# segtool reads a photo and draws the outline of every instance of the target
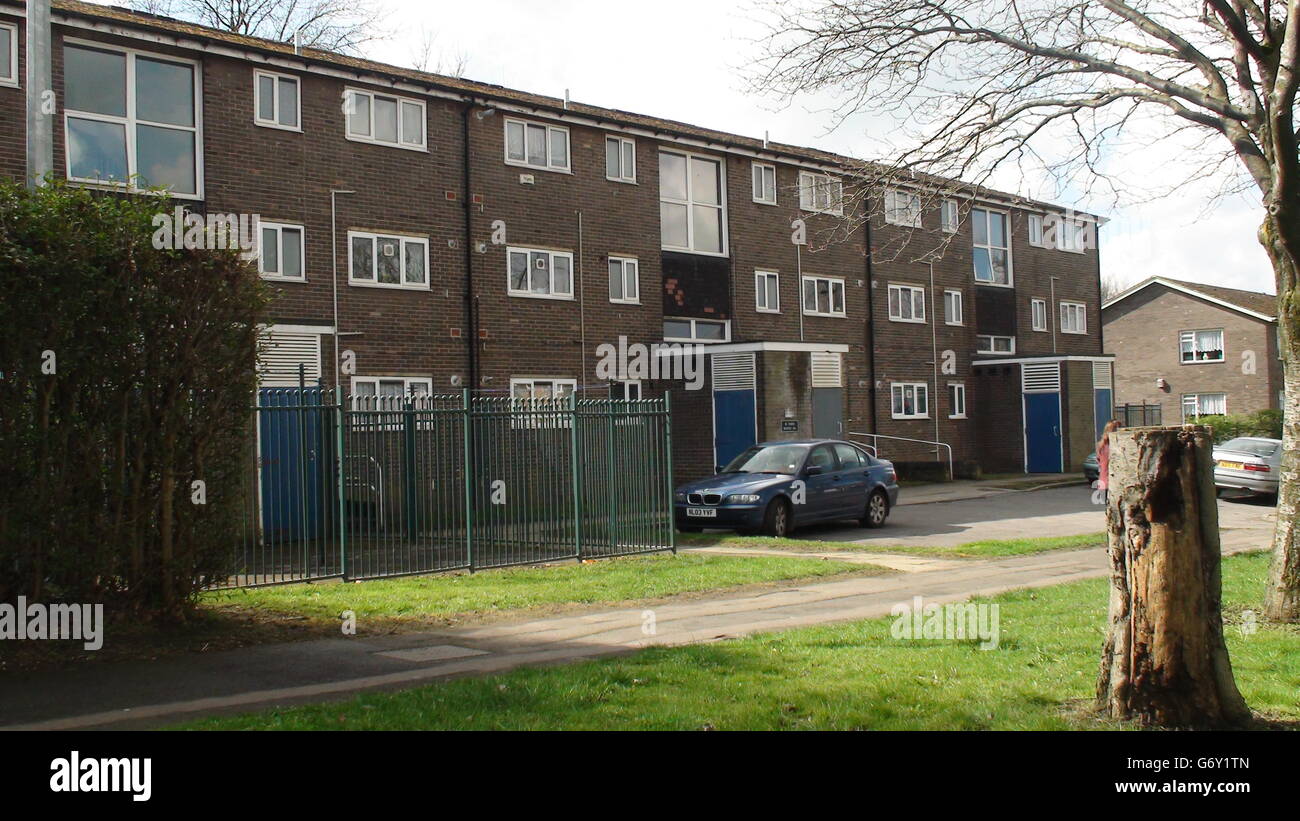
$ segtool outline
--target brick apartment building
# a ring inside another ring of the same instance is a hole
[[[261,219],[260,269],[278,293],[262,363],[264,385],[295,385],[300,364],[311,382],[336,383],[336,349],[356,367],[341,378],[352,393],[491,391],[536,397],[580,392],[650,397],[672,389],[678,476],[699,476],[755,440],[879,433],[881,454],[897,460],[935,460],[948,443],[956,460],[996,471],[1071,471],[1089,452],[1111,404],[1111,360],[1103,354],[1098,260],[1096,219],[1074,214],[1054,232],[1057,207],[958,184],[936,196],[933,186],[853,193],[852,159],[836,155],[243,36],[109,7],[55,0],[53,16],[53,80],[58,102],[53,166],[70,179],[118,191],[132,175],[166,186],[195,213],[256,213]],[[597,352],[622,337],[629,343],[699,342],[708,347],[701,389],[662,376],[611,384]],[[0,54],[11,75],[0,78],[0,174],[24,176],[23,5],[0,0]],[[801,219],[807,243],[791,241]]]
[[[1116,401],[1125,404],[1160,405],[1164,424],[1178,424],[1206,414],[1245,414],[1267,409],[1280,409],[1283,386],[1275,295],[1181,281],[1152,276],[1107,301],[1102,309],[1107,349],[1115,355]]]

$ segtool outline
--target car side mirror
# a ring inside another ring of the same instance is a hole
[[[820,474],[824,471],[821,465],[810,465],[805,468],[805,476],[815,476]]]

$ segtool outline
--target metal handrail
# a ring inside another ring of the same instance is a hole
[[[852,437],[868,437],[872,439],[872,443],[869,447],[878,455],[879,451],[878,439],[884,439],[934,445],[947,449],[949,474],[950,481],[955,479],[953,458],[951,446],[941,441],[925,440],[871,433],[850,432],[848,435]]]

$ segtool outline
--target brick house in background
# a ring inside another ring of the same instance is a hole
[[[1103,353],[1098,258],[1096,217],[1068,214],[1060,232],[1047,231],[1061,208],[955,182],[945,192],[921,185],[853,196],[852,158],[274,42],[110,7],[54,0],[53,79],[58,102],[54,168],[81,184],[129,192],[128,177],[166,186],[194,213],[259,214],[260,270],[277,292],[261,362],[264,386],[293,386],[301,367],[311,384],[335,385],[339,351],[356,363],[342,384],[352,394],[445,393],[467,388],[518,396],[611,395],[648,398],[672,390],[678,477],[699,476],[757,440],[879,433],[882,456],[933,462],[948,443],[956,459],[999,471],[1077,471],[1111,406],[1111,360]],[[668,375],[614,383],[601,378],[599,349],[627,344],[694,342],[707,346],[702,387],[695,391]],[[0,174],[23,177],[23,4],[0,0],[0,56],[12,65],[0,79]],[[792,243],[796,220],[806,225],[807,243]]]
[[[1177,424],[1205,414],[1246,414],[1280,407],[1283,384],[1276,312],[1276,296],[1265,294],[1152,276],[1105,302],[1103,314],[1107,350],[1115,355],[1116,403],[1160,405],[1164,424]]]

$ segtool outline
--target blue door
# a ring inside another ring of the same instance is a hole
[[[1113,417],[1112,394],[1112,389],[1095,389],[1094,394],[1095,439],[1100,440],[1104,425]]]
[[[1062,464],[1060,416],[1060,393],[1024,393],[1025,422],[1026,470],[1030,473],[1057,473],[1062,471]]]
[[[290,539],[315,538],[319,532],[325,497],[322,468],[327,428],[322,423],[323,401],[321,388],[309,388],[303,391],[295,389],[259,389],[259,442],[262,526],[265,536],[270,539]]]
[[[756,443],[755,391],[751,389],[714,391],[715,464],[725,466],[737,455]]]

